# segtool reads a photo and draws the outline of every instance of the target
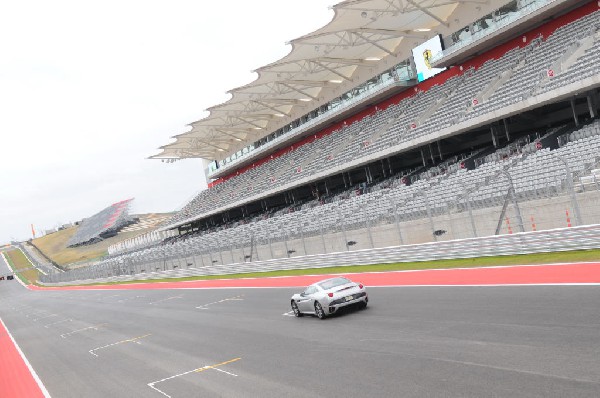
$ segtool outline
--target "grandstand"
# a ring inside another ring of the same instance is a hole
[[[195,264],[222,264],[473,237],[586,224],[599,223],[600,123],[598,116],[600,101],[600,5],[597,1],[543,0],[489,2],[473,4],[466,2],[406,2],[411,6],[395,8],[396,1],[343,1],[333,7],[336,16],[326,27],[293,41],[293,51],[283,59],[259,69],[258,81],[232,91],[232,100],[210,109],[212,115],[196,123],[154,158],[172,161],[198,156],[209,161],[206,172],[212,183],[151,235],[118,245],[99,266],[154,262],[169,258],[195,258]],[[446,47],[426,60],[434,66],[447,69],[419,82],[410,50],[436,39]]]
[[[81,221],[76,232],[68,243],[68,247],[73,247],[81,245],[92,244],[108,237],[116,235],[120,229],[134,222],[133,218],[129,214],[129,209],[133,198],[115,203],[92,216]]]
[[[408,155],[404,149],[415,144],[422,137],[436,136],[437,148],[430,143],[425,147],[416,148],[421,154],[429,152],[432,160],[422,158],[423,166],[441,161],[448,154],[439,153],[444,138],[461,132],[460,125],[474,125],[471,120],[481,118],[482,114],[494,114],[486,120],[488,132],[499,110],[513,107],[516,111],[501,112],[508,117],[522,113],[524,108],[521,104],[525,102],[531,107],[532,100],[539,91],[547,91],[551,86],[565,81],[566,73],[557,74],[551,85],[545,73],[553,65],[565,60],[571,64],[574,81],[597,77],[598,65],[595,61],[600,43],[598,39],[598,10],[570,24],[560,27],[544,40],[541,33],[544,29],[526,33],[534,38],[526,45],[519,39],[512,41],[513,48],[497,58],[491,58],[475,69],[476,60],[459,67],[463,73],[449,71],[428,89],[415,88],[415,94],[387,106],[382,105],[365,117],[351,124],[342,123],[342,127],[320,137],[291,145],[288,150],[251,169],[217,180],[213,188],[202,192],[171,220],[170,227],[178,227],[183,223],[207,217],[254,202],[258,199],[295,188],[327,178],[335,177],[335,171],[345,171],[350,174],[362,163],[366,165],[367,174],[377,173],[382,167],[376,164],[379,159],[389,163],[399,159],[390,159],[391,154],[400,152],[403,158]],[[573,61],[572,48],[581,46],[584,41],[588,47]],[[469,138],[481,138],[466,136],[463,145],[480,144]],[[509,124],[512,136],[517,137],[518,130]],[[357,181],[361,177],[349,175],[350,180]],[[389,167],[394,172],[397,165]],[[386,174],[384,169],[377,174]]]

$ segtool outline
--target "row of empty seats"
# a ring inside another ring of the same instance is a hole
[[[253,245],[264,245],[268,243],[360,228],[368,228],[376,225],[416,219],[443,214],[450,208],[460,211],[467,208],[467,203],[474,208],[483,208],[500,205],[505,199],[512,181],[516,196],[519,201],[533,200],[541,197],[551,197],[564,193],[567,176],[564,159],[575,177],[584,177],[600,163],[600,121],[596,120],[569,135],[567,144],[555,150],[544,148],[531,153],[525,151],[521,153],[513,152],[510,157],[486,156],[487,161],[472,170],[448,167],[453,171],[418,180],[407,186],[396,176],[374,185],[366,194],[354,195],[350,192],[334,196],[330,202],[303,206],[291,212],[286,210],[187,236],[172,238],[164,244],[145,248],[138,251],[104,260],[100,265],[143,262],[174,256],[190,256],[203,253],[220,252]],[[506,154],[502,147],[496,152]]]
[[[362,158],[368,159],[389,148],[438,131],[469,119],[481,116],[519,102],[533,95],[600,73],[600,67],[596,59],[600,43],[600,10],[562,27],[544,40],[540,37],[533,38],[527,46],[513,48],[498,59],[491,59],[476,70],[471,68],[424,92],[418,91],[412,96],[320,138],[298,147],[283,155],[251,169],[200,193],[169,221],[168,225],[198,218],[209,212],[259,197],[270,190],[288,185],[335,167],[343,167],[354,160]],[[560,60],[578,57],[569,62],[569,67],[548,81],[548,70]],[[576,46],[585,45],[585,51],[576,52]]]
[[[92,216],[82,220],[76,232],[68,242],[68,247],[91,243],[101,240],[103,235],[116,231],[134,220],[129,214],[129,208],[133,198],[115,203]]]

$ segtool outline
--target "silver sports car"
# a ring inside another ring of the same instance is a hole
[[[329,315],[333,314],[342,307],[356,304],[362,309],[366,308],[368,301],[368,296],[365,288],[362,284],[354,282],[344,277],[334,277],[313,284],[307,287],[302,293],[293,295],[291,299],[291,306],[295,316],[299,317],[305,314],[314,314],[321,319],[325,318]]]

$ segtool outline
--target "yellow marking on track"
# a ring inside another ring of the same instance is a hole
[[[146,384],[151,388],[164,396],[168,398],[172,398],[170,395],[156,387],[157,384],[170,380],[196,372],[201,372],[205,370],[213,369],[217,371],[225,373],[229,375],[237,377],[237,375],[217,368],[217,367],[222,366],[239,360],[242,358],[236,358],[214,365],[207,366],[188,371],[159,380]]]
[[[150,336],[152,334],[148,334],[144,335],[137,337],[127,340],[124,341],[126,342],[133,342],[140,339]]]
[[[200,372],[211,369],[219,367],[230,363],[235,362],[243,358],[240,357],[239,358],[235,358],[228,361],[223,362],[218,364],[207,366],[194,370],[194,372]]]

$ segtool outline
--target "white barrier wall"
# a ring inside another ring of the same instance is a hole
[[[169,259],[142,264],[123,264],[104,269],[89,269],[76,273],[66,273],[45,276],[41,281],[46,285],[56,285],[175,278],[189,276],[221,275],[279,270],[320,268],[336,266],[365,265],[387,263],[425,261],[434,260],[537,253],[600,248],[600,224],[586,226],[529,232],[420,244],[313,255],[224,265],[214,265],[212,257],[198,256]],[[77,275],[77,279],[68,279]]]

